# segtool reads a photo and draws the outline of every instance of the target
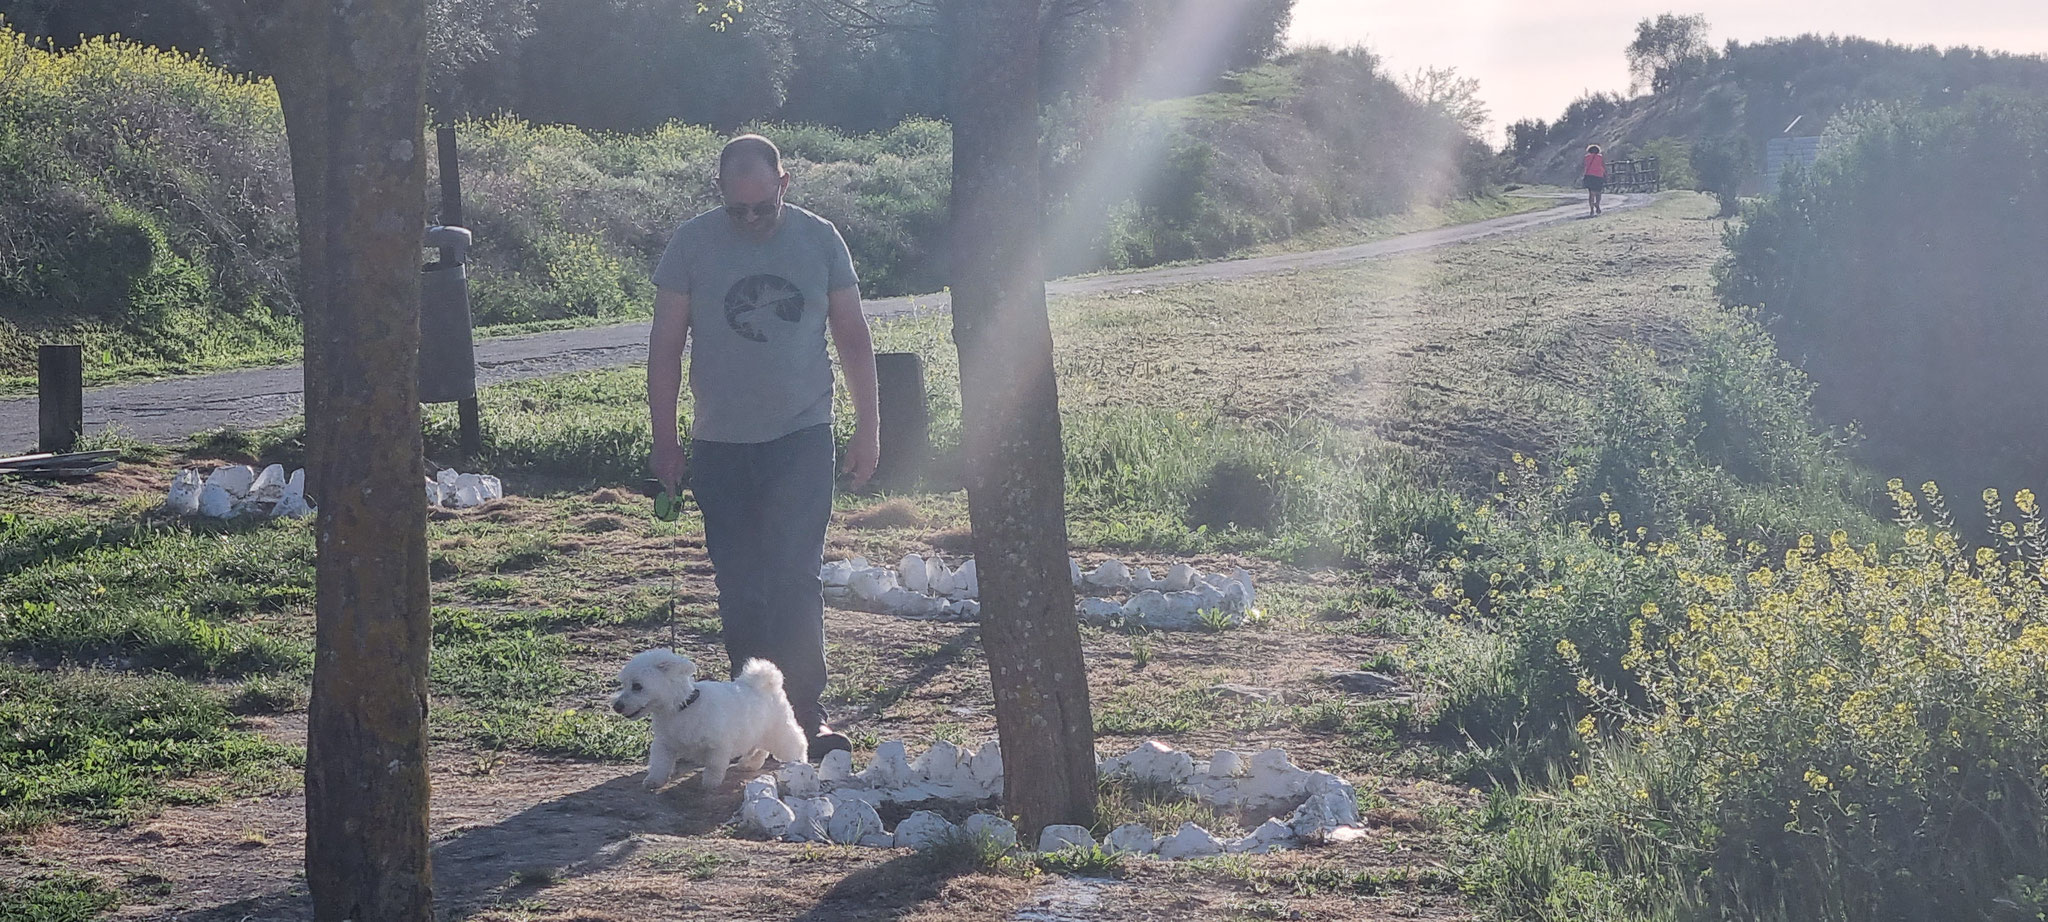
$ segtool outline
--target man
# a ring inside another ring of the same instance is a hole
[[[657,289],[649,349],[648,396],[654,436],[652,468],[672,493],[687,475],[705,522],[706,544],[714,568],[724,640],[735,676],[750,657],[777,663],[813,761],[850,743],[826,725],[820,700],[826,681],[820,565],[833,490],[832,371],[825,345],[828,334],[840,358],[857,416],[844,467],[856,489],[872,477],[879,455],[876,378],[873,350],[849,250],[832,223],[784,201],[789,182],[774,143],[756,134],[730,140],[721,153],[717,181],[725,206],[690,219],[676,230],[653,276]],[[692,343],[689,375],[694,404],[689,459],[679,440],[677,407],[685,342]]]

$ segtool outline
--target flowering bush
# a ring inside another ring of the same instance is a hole
[[[1997,534],[1993,545],[1969,548],[1955,534],[1933,483],[1917,497],[1892,481],[1903,530],[1891,550],[1836,532],[1821,540],[1808,535],[1778,557],[1707,528],[1676,544],[1629,548],[1630,554],[1671,561],[1676,577],[1668,597],[1640,605],[1619,663],[1626,681],[1606,683],[1604,654],[1567,637],[1556,644],[1560,659],[1577,671],[1589,715],[1579,722],[1579,771],[1523,816],[1524,834],[1558,845],[1546,860],[1526,851],[1507,877],[1526,904],[1588,910],[1558,893],[1573,876],[1559,873],[1554,859],[1625,882],[1597,892],[1618,918],[1664,917],[1676,902],[1712,917],[1807,919],[2043,918],[2041,874],[2048,860],[2048,538],[2035,496],[2024,490],[2013,499],[2017,518],[2007,518],[1995,491],[1983,494]]]

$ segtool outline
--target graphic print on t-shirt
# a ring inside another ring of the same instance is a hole
[[[729,325],[736,334],[756,342],[769,342],[769,335],[764,327],[767,317],[759,313],[764,310],[771,311],[776,318],[793,324],[802,318],[805,306],[804,296],[796,286],[781,277],[769,274],[757,274],[740,279],[730,288],[725,297],[725,315]]]

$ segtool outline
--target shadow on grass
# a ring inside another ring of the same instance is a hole
[[[917,669],[901,680],[886,687],[864,706],[847,723],[852,725],[879,715],[900,701],[913,691],[930,682],[961,659],[966,652],[980,641],[979,627],[967,627],[929,656],[923,657]]]
[[[563,879],[605,871],[632,857],[633,850],[610,847],[637,835],[703,836],[721,827],[738,809],[742,778],[735,772],[717,792],[703,793],[692,775],[654,795],[643,790],[638,771],[533,806],[495,823],[444,833],[432,850],[436,918],[461,918],[498,902],[499,897],[526,884],[536,868],[559,869]],[[313,918],[310,899],[301,880],[282,890],[172,917],[191,922],[238,922],[251,919],[291,922]]]

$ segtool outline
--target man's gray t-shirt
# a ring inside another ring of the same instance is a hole
[[[833,224],[802,208],[785,204],[780,225],[768,240],[756,241],[742,237],[722,208],[692,218],[676,230],[652,277],[658,287],[688,295],[691,304],[689,377],[694,403],[691,437],[709,441],[754,443],[770,441],[807,427],[831,422],[833,379],[826,343],[828,293],[857,285],[850,252]]]

